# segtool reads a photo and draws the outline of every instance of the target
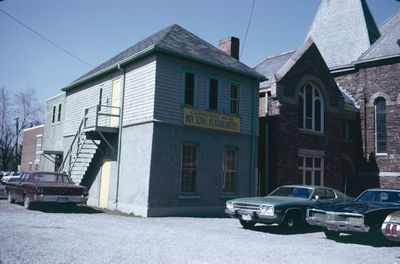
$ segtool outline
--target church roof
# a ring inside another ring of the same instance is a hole
[[[146,38],[101,64],[62,89],[65,91],[71,89],[77,85],[111,70],[116,69],[119,64],[125,64],[154,52],[162,52],[182,57],[231,71],[248,76],[259,79],[264,82],[264,76],[222,51],[178,25],[174,24]]]
[[[380,37],[380,33],[373,18],[365,0],[322,0],[321,4],[312,24],[307,37],[311,36],[314,40],[329,68],[336,68],[350,64],[355,61]]]
[[[398,43],[400,36],[400,9],[395,15],[385,22],[381,28],[382,35],[359,59],[360,62],[389,57],[396,56],[400,55],[400,43]]]

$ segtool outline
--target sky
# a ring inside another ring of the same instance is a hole
[[[252,7],[254,0],[113,0],[0,0],[0,8],[16,18],[54,43],[93,66],[98,65],[141,40],[173,24],[177,24],[217,47],[218,41],[228,36],[240,37],[242,54],[240,60],[252,68],[264,59],[299,47],[305,39],[321,0],[256,0],[246,41],[244,41]],[[35,88],[38,100],[44,105],[46,100],[60,93],[62,88],[87,72],[92,68],[45,41],[0,11],[0,86],[14,93],[28,88]],[[400,2],[393,0],[366,0],[378,26],[400,9]]]

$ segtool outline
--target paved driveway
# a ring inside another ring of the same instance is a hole
[[[308,229],[296,234],[287,234],[277,227],[258,227],[254,230],[243,230],[238,221],[233,219],[187,218],[140,218],[103,213],[87,207],[61,210],[40,208],[30,211],[17,204],[10,204],[5,200],[0,200],[0,264],[17,263],[244,263],[364,263],[400,263],[400,247],[370,242],[365,237],[343,236],[337,241],[326,239],[323,233],[315,229]]]

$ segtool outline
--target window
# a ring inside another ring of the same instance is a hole
[[[55,104],[53,107],[52,116],[52,124],[54,124],[56,119],[56,113],[57,109]]]
[[[196,191],[197,164],[197,146],[194,144],[184,144],[182,150],[182,160],[181,183],[181,192],[184,193],[195,193]]]
[[[350,141],[351,139],[351,131],[350,122],[349,120],[345,120],[344,123],[344,131],[345,139],[346,141]]]
[[[239,114],[239,102],[240,86],[237,84],[231,84],[230,91],[230,113],[235,114]]]
[[[324,200],[335,199],[336,197],[336,195],[334,191],[329,189],[323,189],[319,188],[321,189],[316,189],[313,196],[314,199],[317,195],[318,196],[320,200]]]
[[[299,156],[298,159],[298,166],[299,182],[306,185],[310,185],[323,186],[323,164],[324,162],[323,157],[313,156]]]
[[[209,82],[209,109],[212,110],[217,110],[218,104],[218,80],[214,79],[210,79]]]
[[[40,158],[42,147],[42,135],[38,135],[36,136],[35,153],[35,159],[36,161],[40,160]]]
[[[378,153],[386,153],[387,149],[386,130],[386,101],[384,98],[380,97],[375,100],[374,106],[375,108],[375,130],[376,152]]]
[[[222,187],[222,191],[225,193],[235,193],[236,184],[237,166],[237,151],[234,149],[225,149],[224,151],[223,172]]]
[[[184,104],[190,106],[194,106],[194,98],[195,80],[195,76],[193,73],[187,72],[185,74],[185,83],[184,100]]]
[[[101,111],[101,107],[103,98],[103,88],[100,88],[99,91],[99,100],[98,104],[99,106],[98,110]]]
[[[323,100],[321,95],[317,87],[310,83],[306,83],[303,87],[301,87],[299,98],[299,128],[319,132],[323,132],[323,119],[324,115],[323,106]]]
[[[57,122],[61,122],[61,117],[62,105],[63,104],[59,103],[58,107]]]

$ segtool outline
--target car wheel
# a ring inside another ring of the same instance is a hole
[[[9,203],[14,203],[15,201],[12,197],[11,192],[8,192],[7,198]]]
[[[283,223],[280,225],[282,226],[292,230],[298,228],[300,224],[300,216],[296,213],[288,213],[287,215],[286,213]]]
[[[339,237],[340,233],[340,232],[333,231],[329,230],[324,230],[324,231],[326,238],[331,239],[335,239]]]
[[[241,225],[244,227],[242,228],[249,229],[250,229],[254,227],[255,225],[255,223],[253,222],[241,220],[239,220]]]
[[[25,195],[24,200],[24,207],[27,209],[31,209],[31,200],[28,195]]]

